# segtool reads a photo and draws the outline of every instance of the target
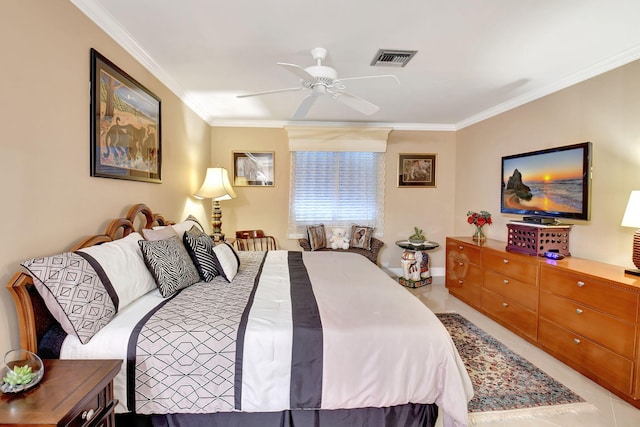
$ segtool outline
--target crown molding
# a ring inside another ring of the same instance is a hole
[[[330,122],[308,121],[287,121],[265,120],[212,120],[208,123],[214,127],[250,127],[262,128],[305,127],[320,127],[324,128],[339,127],[382,128],[389,128],[393,130],[443,131],[457,131],[455,125],[447,124],[400,123],[376,122]]]

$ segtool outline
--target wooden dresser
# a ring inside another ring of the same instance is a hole
[[[640,278],[623,274],[625,268],[573,257],[557,261],[544,258],[506,252],[504,242],[489,239],[479,244],[466,237],[447,238],[446,285],[450,293],[462,300],[634,405],[640,407]]]

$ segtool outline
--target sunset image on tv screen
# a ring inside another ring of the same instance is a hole
[[[572,149],[570,150],[542,153],[534,155],[503,159],[503,203],[505,208],[532,211],[530,210],[549,212],[570,212],[580,213],[583,209],[583,149]]]

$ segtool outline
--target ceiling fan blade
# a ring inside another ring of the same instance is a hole
[[[363,79],[384,78],[390,78],[394,79],[397,83],[399,85],[400,85],[400,81],[397,76],[388,74],[389,75],[381,75],[361,76],[354,77],[340,78],[337,80],[341,81],[354,80]]]
[[[300,119],[304,118],[318,97],[315,93],[309,95],[305,98],[303,100],[294,114],[292,119]]]
[[[274,93],[289,92],[299,91],[305,88],[301,87],[296,87],[294,88],[289,88],[274,90],[259,92],[247,94],[239,95],[237,95],[237,98],[242,98],[270,94]]]
[[[356,96],[348,92],[335,92],[331,97],[341,103],[361,112],[366,115],[371,115],[378,111],[380,107],[370,102]]]
[[[305,81],[311,82],[315,82],[318,80],[303,68],[295,64],[283,63],[276,63],[283,67],[299,77],[300,78]]]

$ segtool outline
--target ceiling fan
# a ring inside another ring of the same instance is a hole
[[[298,65],[278,62],[277,64],[288,70],[300,78],[300,86],[240,95],[236,97],[242,98],[276,93],[302,91],[311,92],[302,101],[294,114],[293,119],[299,119],[304,118],[319,96],[329,95],[331,99],[335,100],[364,114],[371,115],[378,111],[380,107],[347,91],[343,82],[348,80],[382,78],[392,78],[399,84],[398,78],[394,75],[376,75],[344,78],[338,79],[336,69],[322,64],[327,54],[327,49],[318,47],[311,49],[312,58],[316,61],[316,65],[303,68]]]

